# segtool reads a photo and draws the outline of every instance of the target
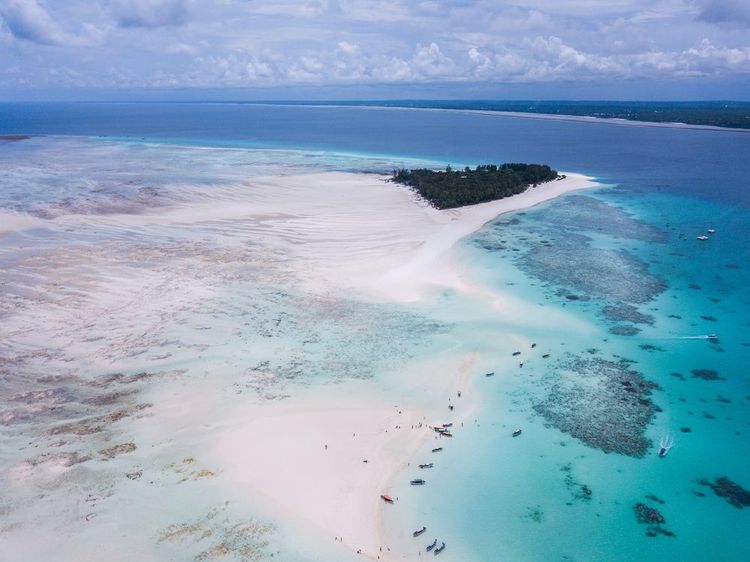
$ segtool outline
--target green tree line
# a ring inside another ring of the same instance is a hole
[[[480,165],[473,169],[467,167],[462,170],[455,170],[448,166],[443,172],[427,169],[404,169],[394,170],[393,181],[409,186],[439,210],[481,203],[503,198],[523,192],[530,186],[556,179],[559,174],[547,165],[537,164],[508,163],[500,165]]]

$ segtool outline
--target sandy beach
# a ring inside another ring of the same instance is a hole
[[[380,498],[436,434],[428,426],[449,421],[458,423],[477,406],[470,379],[478,367],[474,355],[443,355],[438,363],[406,363],[398,369],[399,400],[382,388],[382,373],[317,386],[297,387],[290,398],[275,400],[285,389],[271,390],[284,376],[274,365],[249,367],[251,355],[289,353],[283,344],[265,351],[247,343],[247,327],[267,336],[301,339],[299,357],[288,357],[292,363],[304,360],[307,346],[321,337],[316,323],[323,319],[339,326],[337,302],[415,303],[444,288],[467,292],[483,291],[464,277],[456,261],[456,243],[502,213],[524,209],[578,189],[597,186],[590,178],[574,174],[500,201],[445,211],[435,210],[406,188],[381,175],[336,172],[249,178],[244,184],[216,187],[208,198],[198,193],[187,202],[124,213],[62,213],[50,219],[16,218],[8,231],[17,236],[32,228],[45,240],[64,240],[68,234],[107,242],[44,247],[19,261],[17,285],[31,303],[5,320],[10,345],[39,346],[47,350],[28,359],[28,369],[55,369],[60,381],[76,381],[87,394],[100,383],[85,377],[122,370],[162,373],[156,378],[135,379],[134,389],[86,399],[108,424],[105,433],[83,427],[71,442],[81,453],[76,457],[44,456],[84,462],[122,440],[127,454],[107,462],[102,482],[121,474],[151,470],[150,482],[161,489],[161,497],[146,491],[132,513],[110,507],[110,516],[135,521],[151,501],[156,514],[167,496],[180,506],[180,493],[168,482],[176,468],[196,457],[209,468],[195,472],[196,490],[208,486],[202,497],[225,497],[265,512],[267,519],[291,522],[332,545],[345,557],[357,552],[372,559],[399,558],[398,545],[384,533],[384,519],[400,504],[386,505]],[[72,528],[89,534],[107,519],[82,512],[69,472],[90,478],[75,465],[56,466],[52,483],[59,490],[61,521],[70,516]],[[283,287],[294,287],[306,300],[293,302],[295,310],[311,309],[310,317],[292,317],[292,328],[277,328],[287,313],[261,310],[253,321],[256,299],[243,282],[272,287],[271,298],[287,297]],[[13,469],[14,485],[22,489],[41,478],[48,461],[25,461]],[[8,542],[5,553],[17,553],[33,529],[22,524],[26,508],[18,507],[17,540]],[[131,536],[132,552],[148,553],[152,536]],[[463,390],[461,407],[449,413],[446,400]],[[245,385],[267,399],[246,401],[240,391]],[[63,412],[56,403],[35,409],[34,415]],[[510,304],[495,294],[497,310],[511,314]],[[55,550],[54,544],[38,544],[40,557]],[[162,531],[161,545],[183,535]],[[162,519],[150,514],[153,535]],[[365,316],[357,330],[371,329]],[[324,374],[331,360],[319,363]],[[115,560],[124,553],[107,552]]]
[[[474,372],[475,356],[458,357],[454,363],[409,372],[409,384],[417,394],[428,388],[433,408],[415,409],[405,400],[396,404],[381,395],[372,384],[351,382],[284,404],[273,404],[239,420],[217,439],[216,462],[225,468],[227,482],[252,498],[263,497],[285,513],[365,558],[386,560],[403,558],[383,534],[383,519],[399,504],[386,505],[379,496],[390,491],[391,482],[414,460],[414,454],[436,435],[430,425],[450,421],[458,424],[478,406],[468,379]],[[314,251],[322,257],[320,274],[332,284],[342,283],[377,298],[398,301],[417,299],[436,286],[468,291],[476,290],[462,276],[454,261],[454,244],[500,214],[527,208],[574,190],[597,186],[590,178],[570,173],[565,179],[540,186],[511,198],[454,210],[438,211],[421,203],[409,191],[369,176],[304,178],[308,182],[355,186],[369,206],[375,196],[383,197],[379,209],[387,208],[388,223],[382,223],[365,210],[348,222],[332,222],[322,235],[322,221],[307,227],[325,239],[348,239],[344,262],[327,245]],[[462,388],[461,408],[446,416],[445,401]],[[327,277],[328,268],[344,271],[342,276]],[[398,214],[403,221],[398,232],[392,228]],[[316,243],[315,236],[306,236],[307,243]]]

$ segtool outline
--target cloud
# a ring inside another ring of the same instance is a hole
[[[125,28],[154,28],[170,26],[179,26],[186,22],[188,14],[187,0],[116,0],[112,8],[115,19],[118,25]]]
[[[0,0],[0,67],[20,69],[15,74],[4,71],[6,80],[36,88],[49,85],[133,87],[216,87],[440,83],[529,84],[580,81],[612,82],[633,79],[677,80],[686,77],[713,77],[746,81],[750,68],[746,28],[750,23],[750,0],[515,0],[506,3],[495,0],[193,0]],[[106,49],[84,49],[106,38]],[[23,40],[23,48],[11,47]]]
[[[82,46],[90,44],[92,40],[90,33],[95,32],[94,28],[88,26],[87,33],[76,35],[64,31],[43,6],[35,0],[7,0],[0,2],[0,13],[12,35],[16,38],[43,45],[70,46]]]
[[[709,23],[740,27],[750,27],[750,2],[747,0],[700,0],[695,3],[700,10],[696,17],[697,20]]]

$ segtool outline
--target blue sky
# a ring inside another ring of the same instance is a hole
[[[0,99],[188,99],[417,98],[750,99],[750,0],[517,0],[509,3],[488,0],[422,1],[389,0],[0,0]]]

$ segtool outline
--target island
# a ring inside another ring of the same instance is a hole
[[[508,163],[497,166],[492,164],[479,165],[474,168],[466,167],[461,170],[453,170],[450,165],[443,171],[427,169],[404,169],[394,170],[393,181],[410,187],[433,206],[439,209],[447,209],[477,204],[504,198],[524,192],[531,186],[561,178],[550,166],[541,164]]]

